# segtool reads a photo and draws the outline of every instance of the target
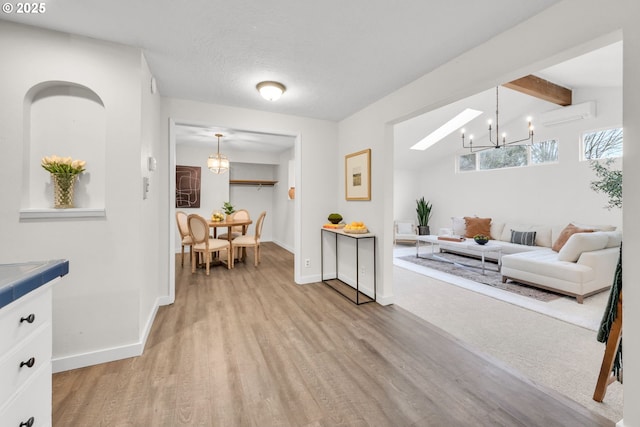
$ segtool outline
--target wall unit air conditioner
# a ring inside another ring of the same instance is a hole
[[[542,113],[539,120],[542,125],[547,126],[551,126],[558,125],[578,120],[595,117],[596,115],[596,101],[589,101],[582,103],[568,106]]]

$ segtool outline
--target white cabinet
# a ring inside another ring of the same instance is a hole
[[[51,425],[51,384],[52,370],[51,365],[52,343],[52,284],[60,279],[55,279],[23,296],[0,309],[0,426],[5,427],[38,427]]]

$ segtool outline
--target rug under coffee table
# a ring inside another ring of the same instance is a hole
[[[458,242],[458,241],[443,240],[447,245],[454,247],[459,247],[462,249],[476,251],[480,253],[482,275],[485,275],[485,253],[495,253],[497,256],[497,271],[499,272],[501,268],[502,247],[500,245],[490,242],[483,245],[477,244],[473,239],[469,239]],[[439,243],[444,242],[435,235],[424,235],[416,237],[416,258],[437,260],[443,262],[452,263],[452,260],[437,255],[435,250],[438,245],[438,254],[440,251]],[[420,251],[421,243],[429,244],[431,247],[431,252],[430,256],[420,256]],[[478,266],[469,264],[465,264],[457,262],[452,264],[475,268]]]

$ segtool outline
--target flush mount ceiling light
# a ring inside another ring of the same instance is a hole
[[[227,157],[221,154],[219,149],[220,139],[223,135],[218,133],[214,135],[218,138],[218,145],[217,154],[213,156],[213,154],[208,157],[207,166],[210,171],[217,174],[224,174],[229,168],[229,161]]]
[[[271,101],[275,101],[279,99],[284,92],[286,91],[286,87],[282,84],[278,82],[272,81],[263,81],[256,85],[257,90],[260,92],[261,96],[267,100]]]
[[[499,134],[499,98],[498,87],[496,87],[496,102],[495,125],[495,140],[492,136],[492,120],[488,120],[488,133],[489,139],[488,144],[479,145],[473,143],[473,135],[469,135],[469,144],[465,146],[465,130],[461,129],[461,135],[463,148],[468,149],[472,152],[489,148],[503,148],[509,145],[529,141],[529,144],[533,144],[533,138],[534,134],[532,122],[530,117],[527,118],[528,125],[527,132],[527,137],[520,139],[511,141],[507,141],[506,137],[506,133]]]

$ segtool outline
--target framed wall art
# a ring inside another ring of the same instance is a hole
[[[200,208],[201,179],[201,167],[176,165],[176,208]]]
[[[371,200],[371,149],[366,149],[355,153],[349,154],[345,156],[345,194],[346,200]]]

